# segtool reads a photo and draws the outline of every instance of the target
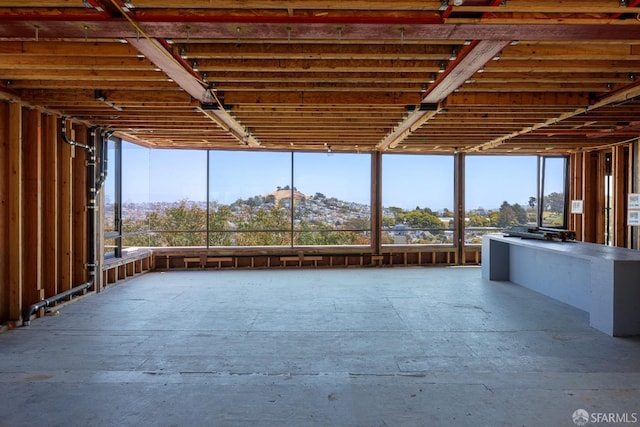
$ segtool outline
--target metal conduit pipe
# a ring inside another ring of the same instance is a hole
[[[87,148],[89,159],[86,164],[87,168],[88,185],[88,204],[87,208],[88,212],[87,222],[88,246],[88,259],[87,268],[91,277],[93,282],[95,282],[96,266],[96,233],[97,193],[98,191],[97,186],[98,182],[96,174],[96,150],[98,134],[95,127],[90,131],[90,146]]]
[[[43,300],[28,307],[25,311],[23,315],[23,326],[27,326],[30,325],[31,316],[36,313],[40,309],[48,307],[57,302],[63,299],[88,289],[93,286],[95,280],[91,280],[91,281],[75,287],[49,298]]]
[[[100,145],[101,149],[100,158],[100,174],[98,179],[97,186],[98,192],[102,189],[107,177],[108,173],[108,142],[110,138],[115,132],[111,131],[101,133],[101,138]]]
[[[82,144],[68,139],[66,135],[66,119],[62,118],[61,135],[64,142],[73,146],[84,148],[88,152],[89,158],[86,164],[87,168],[87,178],[88,216],[87,220],[88,224],[88,262],[86,266],[91,277],[90,281],[40,301],[28,307],[23,314],[23,326],[28,326],[34,313],[43,308],[48,307],[57,302],[63,299],[74,295],[90,288],[95,285],[96,265],[96,217],[97,205],[96,201],[97,193],[97,184],[102,185],[105,180],[98,180],[96,174],[96,149],[98,134],[95,128],[91,129],[90,145]]]
[[[66,117],[62,116],[61,129],[61,136],[63,141],[68,144],[74,146],[83,148],[90,152],[95,150],[93,148],[88,145],[82,144],[75,141],[72,141],[68,139],[66,132]]]

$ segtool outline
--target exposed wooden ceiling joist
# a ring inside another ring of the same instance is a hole
[[[385,150],[428,153],[450,153],[457,149],[471,153],[563,153],[624,142],[640,131],[640,102],[636,82],[640,72],[640,2],[633,1],[623,8],[618,0],[507,0],[469,0],[458,6],[435,0],[300,1],[264,0],[203,2],[192,0],[91,0],[86,3],[64,0],[0,1],[0,98],[117,131],[119,135],[149,146],[160,147],[298,150],[324,150],[329,143],[336,152]]]

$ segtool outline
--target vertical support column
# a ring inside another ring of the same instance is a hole
[[[23,289],[24,305],[29,305],[38,302],[44,298],[42,266],[42,139],[42,117],[40,112],[36,110],[29,110],[25,116],[23,134],[23,167],[24,191],[23,202],[24,230],[23,235],[24,239],[23,266],[25,266],[23,278]]]
[[[570,181],[569,194],[569,201],[574,200],[584,200],[582,184],[583,174],[582,172],[584,153],[581,152],[570,155],[569,160]],[[571,214],[569,211],[569,217],[568,228],[576,232],[576,235],[580,241],[583,239],[582,232],[582,216],[585,214]]]
[[[639,140],[635,140],[630,146],[629,163],[629,192],[634,193],[640,192],[640,144]],[[640,249],[640,227],[636,226],[630,226],[628,229],[628,237],[629,247],[633,249]]]
[[[458,264],[465,264],[465,255],[464,251],[465,243],[465,206],[464,202],[465,198],[465,153],[456,152],[454,155],[454,220],[455,226],[454,239],[454,243],[456,247],[457,261]]]
[[[382,153],[379,151],[374,151],[371,155],[371,244],[373,255],[380,255],[381,249],[382,209]]]
[[[614,211],[613,222],[613,245],[620,247],[627,247],[626,237],[627,195],[627,157],[628,149],[626,145],[613,147],[613,153],[612,164],[613,198],[612,203]]]
[[[8,152],[8,170],[9,174],[8,191],[8,210],[9,214],[8,221],[8,241],[12,244],[8,254],[9,320],[20,321],[22,316],[23,290],[23,276],[24,272],[23,265],[23,186],[22,155],[23,151],[22,128],[22,109],[21,105],[13,103],[9,105]]]
[[[103,236],[101,214],[103,205],[101,201],[102,192],[99,192],[100,180],[100,156],[102,155],[103,143],[102,137],[98,129],[93,129],[90,136],[91,142],[89,145],[93,147],[94,151],[89,157],[90,164],[88,168],[88,176],[90,189],[88,194],[89,202],[89,209],[88,224],[93,236],[93,246],[89,251],[88,263],[94,263],[93,276],[89,278],[94,280],[94,291],[99,292],[103,289],[102,276],[103,255],[102,251],[103,245]]]
[[[94,279],[96,280],[95,289],[98,293],[107,286],[107,281],[102,271],[102,266],[104,262],[105,250],[104,251],[105,241],[105,226],[105,190],[104,183],[105,175],[100,174],[101,188],[97,195],[97,199],[96,226],[95,230],[96,236],[96,260],[97,264]],[[108,149],[104,136],[101,136],[97,145],[99,152],[98,158],[100,163],[99,169],[107,174],[107,164],[102,164],[105,162],[104,151]]]
[[[583,172],[582,189],[582,193],[584,202],[583,206],[582,225],[582,241],[594,243],[597,241],[597,224],[600,217],[598,214],[598,193],[603,191],[603,186],[598,184],[598,153],[585,153],[583,157],[582,168]]]
[[[68,290],[72,287],[72,253],[73,249],[72,242],[72,193],[73,189],[72,185],[73,159],[75,155],[75,147],[60,141],[59,144],[59,207],[58,209],[60,221],[59,236],[59,251],[60,255],[59,276],[59,293]]]
[[[9,138],[9,104],[5,102],[0,102],[0,236],[8,236],[9,232],[8,208],[9,202],[9,146],[8,142]],[[9,253],[9,244],[10,240],[6,238],[0,238],[0,323],[9,319],[9,261],[8,257]]]
[[[44,116],[43,130],[43,141],[42,152],[43,162],[46,166],[43,170],[43,212],[44,216],[43,231],[43,284],[46,298],[53,296],[58,293],[59,265],[60,261],[58,245],[59,239],[58,191],[59,157],[59,148],[57,120],[54,116]]]
[[[596,215],[594,243],[606,244],[606,237],[608,232],[607,227],[607,201],[605,197],[606,189],[606,178],[610,172],[608,169],[610,165],[607,161],[607,155],[612,152],[609,150],[597,152],[597,160],[595,170],[595,174],[596,182],[593,188],[596,189],[596,193],[591,195],[595,200],[595,211]]]
[[[77,149],[73,167],[72,200],[73,226],[72,230],[73,264],[73,287],[88,282],[87,268],[88,236],[87,220],[88,216],[87,205],[87,169],[86,165],[88,160],[86,149]],[[86,128],[79,127],[71,132],[72,140],[87,145],[88,137]]]

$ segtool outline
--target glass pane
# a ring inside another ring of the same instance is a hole
[[[116,239],[105,239],[104,244],[104,257],[105,259],[109,258],[113,258],[115,256],[117,244]]]
[[[103,224],[105,233],[117,231],[116,222],[116,203],[117,199],[116,190],[116,176],[117,172],[116,168],[117,164],[116,155],[116,142],[109,140],[107,144],[107,163],[106,178],[103,189],[104,193],[104,224]]]
[[[537,200],[538,160],[537,156],[467,156],[465,160],[465,202],[466,214],[465,241],[469,244],[481,243],[481,235],[491,233],[498,233],[506,228],[517,225],[536,225]]]
[[[453,244],[454,223],[453,218],[454,188],[453,157],[433,155],[408,155],[384,154],[382,160],[382,244]]]
[[[122,146],[122,219],[123,247],[140,246],[149,246],[149,241],[149,176],[149,163],[150,149],[138,145],[123,141]]]
[[[155,149],[150,151],[150,162],[149,171],[150,181],[148,218],[151,232],[149,238],[149,246],[206,246],[206,200],[207,152],[202,150],[169,150]]]
[[[294,245],[369,245],[371,224],[370,193],[371,155],[344,153],[294,153],[294,187],[290,189],[287,199],[290,203],[293,193],[294,207]]]
[[[291,154],[280,152],[254,152],[210,151],[209,194],[209,246],[244,246],[291,245],[291,240]]]
[[[544,198],[542,218],[542,226],[549,227],[565,228],[565,197],[564,193],[565,185],[565,168],[566,162],[564,158],[544,158]]]

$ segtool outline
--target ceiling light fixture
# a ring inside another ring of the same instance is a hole
[[[193,71],[197,72],[199,71],[198,64],[196,60],[194,60],[192,64],[192,67]]]
[[[441,6],[440,4],[439,10],[441,11],[446,11],[449,5],[449,1],[447,0],[440,0]]]
[[[185,47],[183,45],[180,50],[180,55],[182,59],[187,59],[187,51]]]
[[[457,59],[457,51],[456,47],[454,47],[451,49],[451,53],[449,59],[449,60],[453,60]]]
[[[438,73],[443,73],[445,71],[446,67],[446,62],[444,61],[440,61]]]

